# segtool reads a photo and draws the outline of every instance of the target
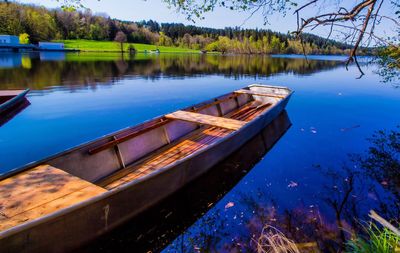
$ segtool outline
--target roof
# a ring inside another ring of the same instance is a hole
[[[11,37],[20,38],[18,36],[14,35],[12,35],[0,34],[0,37]]]

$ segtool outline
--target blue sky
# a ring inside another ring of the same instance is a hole
[[[173,9],[169,9],[167,5],[161,0],[98,0],[87,0],[83,2],[85,6],[91,9],[93,13],[105,13],[114,18],[133,21],[146,20],[152,19],[161,22],[176,22],[188,24],[193,24],[193,22],[186,20],[185,16],[177,12]],[[284,19],[279,15],[272,16],[270,21],[271,25],[263,26],[263,18],[261,13],[255,15],[250,19],[246,21],[246,20],[251,14],[246,12],[235,12],[222,8],[218,8],[212,13],[206,15],[204,20],[198,20],[194,25],[218,28],[223,28],[229,26],[240,26],[245,22],[243,27],[254,28],[265,28],[265,27],[284,32],[295,29],[296,18],[291,15],[282,22]],[[21,0],[18,2],[27,3],[33,3],[39,5],[43,5],[47,7],[58,7],[62,4],[54,0]],[[279,26],[275,25],[279,22]]]
[[[83,0],[83,4],[87,7],[91,9],[93,13],[105,13],[111,17],[125,20],[136,21],[152,19],[159,22],[175,22],[189,24],[194,24],[186,19],[184,15],[178,13],[172,9],[168,9],[167,5],[161,0]],[[208,27],[219,28],[239,26],[246,28],[266,28],[285,33],[296,29],[296,17],[290,12],[284,17],[280,13],[273,15],[269,18],[269,24],[264,25],[262,13],[257,13],[246,21],[250,14],[249,12],[236,12],[221,8],[217,8],[214,12],[207,14],[204,20],[198,20],[194,25]],[[63,1],[49,0],[18,0],[22,3],[31,3],[48,7],[53,8],[59,7]],[[382,25],[378,32],[382,35],[387,34],[393,34],[394,30],[389,23]],[[323,6],[323,10],[310,8],[303,14],[309,15],[326,11]],[[393,11],[387,3],[382,9],[382,13],[390,16]],[[323,36],[327,31],[323,29],[312,32]],[[353,4],[357,1],[347,1]]]

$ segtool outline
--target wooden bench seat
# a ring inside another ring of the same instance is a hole
[[[85,200],[105,192],[106,190],[87,181],[81,179],[61,170],[48,165],[42,165],[5,179],[0,182],[0,231],[4,230],[22,223],[45,215]]]
[[[190,122],[195,123],[207,125],[232,130],[237,130],[246,124],[248,122],[238,120],[214,116],[198,113],[183,111],[179,111],[181,110],[166,115],[165,117],[169,119],[181,120]]]
[[[260,92],[249,90],[243,89],[239,89],[241,90],[234,91],[234,93],[241,94],[245,94],[258,96],[262,96],[278,98],[282,99],[285,98],[285,95],[274,94],[270,93],[266,93]]]

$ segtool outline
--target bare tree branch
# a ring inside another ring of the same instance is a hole
[[[330,25],[330,30],[327,39],[329,39],[332,33],[334,26],[340,26],[342,22],[350,22],[353,26],[342,26],[351,29],[352,31],[346,38],[346,40],[351,37],[353,46],[351,50],[347,61],[346,62],[346,69],[351,62],[355,62],[355,63],[361,74],[360,78],[364,74],[358,62],[356,56],[362,42],[365,34],[369,34],[369,41],[373,38],[377,38],[374,34],[380,11],[384,0],[364,0],[357,4],[349,11],[343,7],[339,7],[338,11],[325,13],[305,19],[301,18],[300,12],[312,4],[319,0],[315,0],[307,3],[295,10],[294,12],[297,16],[297,31],[294,33],[300,38],[305,29],[313,30],[320,26]],[[361,27],[356,23],[358,20],[362,20]],[[372,21],[372,24],[369,32],[366,30]],[[379,6],[374,13],[375,7],[379,1]],[[363,14],[364,10],[368,10],[366,14]]]
[[[377,1],[370,1],[372,2],[369,6],[367,15],[363,24],[363,25],[362,29],[361,29],[357,40],[355,44],[350,53],[348,60],[346,64],[346,68],[348,65],[348,64],[354,60],[356,63],[358,67],[360,66],[359,65],[356,58],[356,53],[362,40],[369,23],[371,17],[371,13],[373,12],[376,2]],[[359,68],[361,73],[363,74],[363,73],[360,68]]]

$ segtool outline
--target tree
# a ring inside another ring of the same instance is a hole
[[[272,36],[271,40],[271,44],[270,44],[272,51],[272,53],[280,53],[280,43],[281,45],[279,38],[275,36]]]
[[[119,42],[121,47],[121,52],[123,52],[123,43],[127,41],[127,37],[126,37],[125,33],[121,32],[123,31],[118,31],[116,35],[114,41]]]
[[[385,48],[389,47],[395,51],[399,51],[400,25],[400,0],[366,0],[346,1],[340,0],[336,1],[322,0],[254,0],[250,1],[246,0],[196,0],[188,1],[162,0],[170,6],[176,8],[190,20],[203,19],[205,13],[213,11],[217,7],[227,8],[234,11],[248,11],[252,15],[257,12],[262,12],[266,24],[270,14],[278,12],[285,14],[292,9],[297,17],[297,29],[293,32],[300,40],[305,54],[302,36],[306,30],[313,30],[320,27],[327,27],[329,31],[326,37],[328,39],[334,35],[341,37],[342,40],[352,45],[347,64],[355,62],[360,70],[361,76],[364,74],[359,65],[357,59],[357,54],[362,46],[379,45]],[[397,34],[391,38],[380,36],[374,31],[380,30],[384,30],[385,27],[396,31]],[[387,15],[381,14],[382,6],[386,4],[390,6],[394,14]],[[392,27],[387,27],[389,22]],[[384,50],[383,55],[387,56]],[[320,11],[315,12],[316,9]]]
[[[173,46],[173,43],[171,38],[167,36],[166,36],[164,32],[159,32],[159,40],[157,44],[160,46]]]
[[[230,39],[228,37],[224,36],[220,36],[218,39],[217,44],[217,50],[223,54],[227,52],[230,47]]]
[[[20,44],[29,44],[30,40],[29,42],[29,35],[27,33],[23,33],[19,35],[19,40]]]

